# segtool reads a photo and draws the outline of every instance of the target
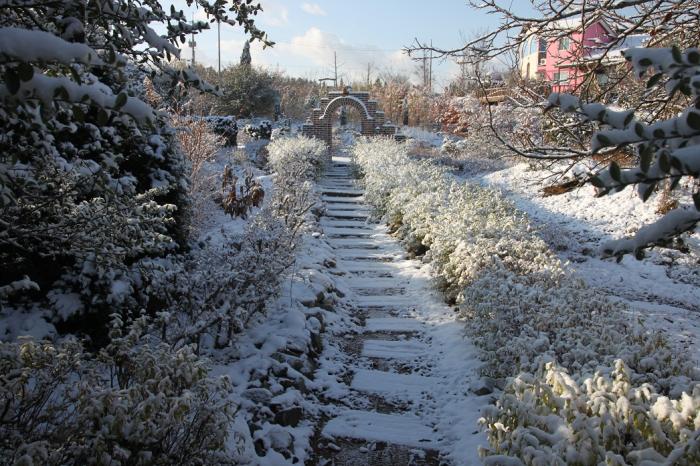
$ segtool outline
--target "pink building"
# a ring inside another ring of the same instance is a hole
[[[582,31],[580,20],[562,20],[554,25],[558,37],[550,38],[530,37],[523,45],[521,49],[521,76],[526,79],[543,80],[551,84],[553,92],[571,92],[580,84],[586,71],[583,61],[599,53],[601,48],[612,41],[616,36],[614,31],[602,19],[588,26]]]

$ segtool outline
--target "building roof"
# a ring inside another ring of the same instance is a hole
[[[608,51],[605,47],[592,50],[590,55],[586,58],[589,60],[598,60],[605,56],[604,62],[609,63],[624,61],[623,52],[632,48],[643,47],[647,43],[650,38],[650,36],[646,34],[638,34],[636,35],[632,35],[625,37],[622,43],[618,44]]]

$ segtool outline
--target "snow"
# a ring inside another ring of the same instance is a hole
[[[84,44],[68,42],[48,32],[12,27],[1,27],[0,32],[0,54],[25,61],[58,62],[66,64],[77,62],[92,65],[99,65],[103,64],[96,51]]]
[[[323,434],[340,437],[345,437],[386,442],[401,445],[424,448],[436,448],[438,443],[431,427],[423,425],[420,418],[412,415],[383,414],[372,412],[353,410],[348,410],[333,419],[324,427]]]
[[[371,220],[337,221],[322,217],[320,222],[326,241],[333,246],[337,261],[337,281],[349,306],[347,312],[368,314],[360,326],[343,327],[344,340],[360,354],[347,354],[331,333],[326,341],[317,377],[328,380],[333,374],[351,380],[348,387],[330,383],[326,397],[341,400],[344,407],[330,409],[332,418],[322,431],[324,435],[370,441],[381,441],[420,448],[438,449],[444,458],[458,465],[479,464],[478,447],[486,444],[485,435],[476,428],[482,409],[489,403],[489,397],[479,397],[469,391],[469,382],[479,381],[478,369],[481,364],[475,348],[465,339],[464,326],[433,288],[431,267],[416,260],[408,260],[404,251],[388,233],[386,227]],[[391,414],[374,411],[372,402],[366,400],[367,394],[375,394],[406,408]],[[323,200],[329,204],[325,214],[335,213],[350,198],[344,197],[325,193]],[[348,208],[357,213],[366,211],[357,207],[362,197],[354,198]],[[320,185],[333,186],[328,177]],[[323,187],[321,192],[336,191]],[[334,157],[335,163],[342,163],[338,157]]]
[[[39,99],[47,106],[52,105],[57,94],[63,92],[65,100],[72,103],[79,103],[87,99],[104,108],[118,108],[122,112],[129,115],[139,122],[155,121],[155,112],[151,107],[139,99],[134,97],[126,96],[126,100],[122,107],[117,106],[118,96],[113,94],[112,89],[98,81],[96,77],[91,75],[84,78],[86,82],[79,84],[67,77],[54,77],[35,72],[31,79],[21,82],[16,97],[23,100]],[[9,90],[5,87],[0,87],[0,96],[9,95]]]
[[[383,318],[370,318],[366,320],[365,324],[367,331],[382,332],[411,332],[423,330],[424,324],[418,320],[406,318],[400,318],[387,317]]]
[[[372,340],[365,340],[364,346],[362,350],[362,355],[367,357],[389,359],[407,359],[414,360],[426,355],[428,348],[425,344],[419,342],[411,341]]]
[[[403,374],[374,370],[359,369],[354,374],[351,386],[354,389],[367,392],[375,392],[390,396],[402,396],[408,395],[415,399],[433,392],[433,387],[442,381],[427,377],[415,374]]]
[[[540,190],[549,172],[534,170],[526,162],[503,170],[473,178],[477,182],[499,189],[535,222],[541,235],[569,264],[572,269],[590,285],[607,293],[611,296],[631,303],[635,315],[643,318],[649,327],[661,329],[672,328],[671,336],[685,345],[690,345],[691,355],[697,360],[700,356],[700,282],[693,256],[676,259],[663,249],[655,252],[642,262],[628,255],[620,263],[599,257],[598,251],[617,240],[620,235],[629,235],[639,229],[638,235],[644,235],[644,225],[656,223],[661,216],[655,212],[655,202],[653,198],[644,203],[632,189],[596,198],[594,188],[588,185],[560,195],[543,197]]]

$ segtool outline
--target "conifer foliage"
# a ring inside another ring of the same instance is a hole
[[[11,0],[1,2],[0,44],[0,261],[3,265],[0,275],[2,309],[25,309],[40,298],[44,300],[42,315],[54,324],[64,324],[88,315],[97,315],[97,327],[104,328],[110,311],[119,310],[138,285],[132,272],[144,258],[162,256],[180,248],[185,242],[187,167],[166,117],[144,102],[141,84],[146,76],[157,82],[169,82],[172,89],[179,83],[202,90],[216,91],[188,68],[171,68],[169,61],[179,56],[178,43],[183,43],[187,35],[208,28],[208,22],[188,23],[183,12],[165,8],[158,2],[143,3],[131,0],[67,1],[28,2]],[[251,18],[261,7],[244,1],[224,2],[196,2],[213,19],[245,29],[251,37],[269,43]],[[163,36],[155,32],[154,22],[167,25]]]

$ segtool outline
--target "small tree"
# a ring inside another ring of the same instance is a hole
[[[240,58],[240,65],[245,66],[251,66],[252,62],[252,59],[250,51],[250,45],[249,41],[246,41]]]
[[[223,95],[220,99],[217,109],[220,113],[242,117],[249,117],[253,115],[272,115],[274,110],[274,104],[278,97],[273,85],[273,78],[271,74],[263,70],[247,65],[236,65],[222,71],[221,79],[223,91]]]

